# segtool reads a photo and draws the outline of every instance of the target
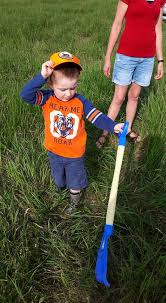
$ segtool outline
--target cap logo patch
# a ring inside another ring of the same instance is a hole
[[[59,52],[59,57],[62,59],[72,59],[73,57],[71,53],[67,52],[61,52],[60,54]]]

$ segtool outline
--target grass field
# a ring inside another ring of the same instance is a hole
[[[84,209],[65,219],[63,211],[69,200],[67,193],[59,195],[51,178],[47,155],[43,147],[43,119],[40,109],[29,106],[20,100],[19,93],[24,83],[40,70],[42,64],[55,51],[66,50],[76,54],[80,57],[84,69],[79,86],[79,92],[91,100],[100,109],[106,113],[113,94],[113,84],[103,76],[102,67],[107,41],[117,2],[113,0],[76,0],[0,0],[1,16],[0,28],[1,34],[0,62],[1,70],[0,113],[0,140],[1,144],[0,167],[0,296],[0,303],[151,303],[164,303],[166,299],[166,222],[165,218],[166,206],[166,122],[166,82],[165,78],[159,82],[153,81],[149,89],[142,92],[135,127],[141,133],[143,140],[140,145],[134,146],[128,143],[127,145],[120,183],[115,220],[115,235],[110,242],[109,259],[109,277],[111,281],[111,288],[107,289],[96,283],[94,273],[96,256],[103,230],[108,199],[116,156],[116,144],[108,144],[100,153],[95,146],[95,140],[100,132],[88,123],[87,165],[89,180],[89,186],[86,193]],[[164,38],[164,48],[166,51],[166,24],[163,24]],[[123,108],[120,115],[120,120],[124,120]]]

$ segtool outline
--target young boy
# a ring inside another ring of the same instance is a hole
[[[88,120],[98,128],[118,133],[122,131],[123,123],[117,124],[97,109],[84,97],[76,92],[78,81],[82,68],[79,59],[73,55],[67,52],[60,52],[52,54],[50,61],[43,63],[41,73],[38,74],[26,84],[21,93],[21,98],[25,101],[33,105],[37,105],[41,106],[43,112],[45,124],[45,136],[44,145],[48,152],[52,175],[56,184],[60,188],[67,187],[70,191],[70,206],[66,212],[71,213],[78,205],[80,201],[82,191],[86,188],[88,184],[85,166],[84,163],[84,156],[86,145],[86,140],[87,136],[84,124],[83,115],[85,115]],[[47,82],[51,89],[47,90],[42,90],[41,87]]]

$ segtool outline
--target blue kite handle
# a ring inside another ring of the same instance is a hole
[[[114,225],[106,224],[105,223],[104,230],[104,234],[107,238],[113,235],[114,231]]]
[[[124,123],[122,134],[121,132],[118,136],[119,138],[118,145],[120,145],[125,146],[126,144],[126,137],[128,130],[129,122],[125,122],[125,125]]]

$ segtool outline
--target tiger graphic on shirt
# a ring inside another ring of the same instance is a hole
[[[73,113],[69,113],[66,115],[65,116],[62,112],[55,110],[50,113],[50,131],[53,136],[58,138],[59,137],[65,138],[68,139],[73,139],[77,134],[79,122],[79,119],[77,115]]]

